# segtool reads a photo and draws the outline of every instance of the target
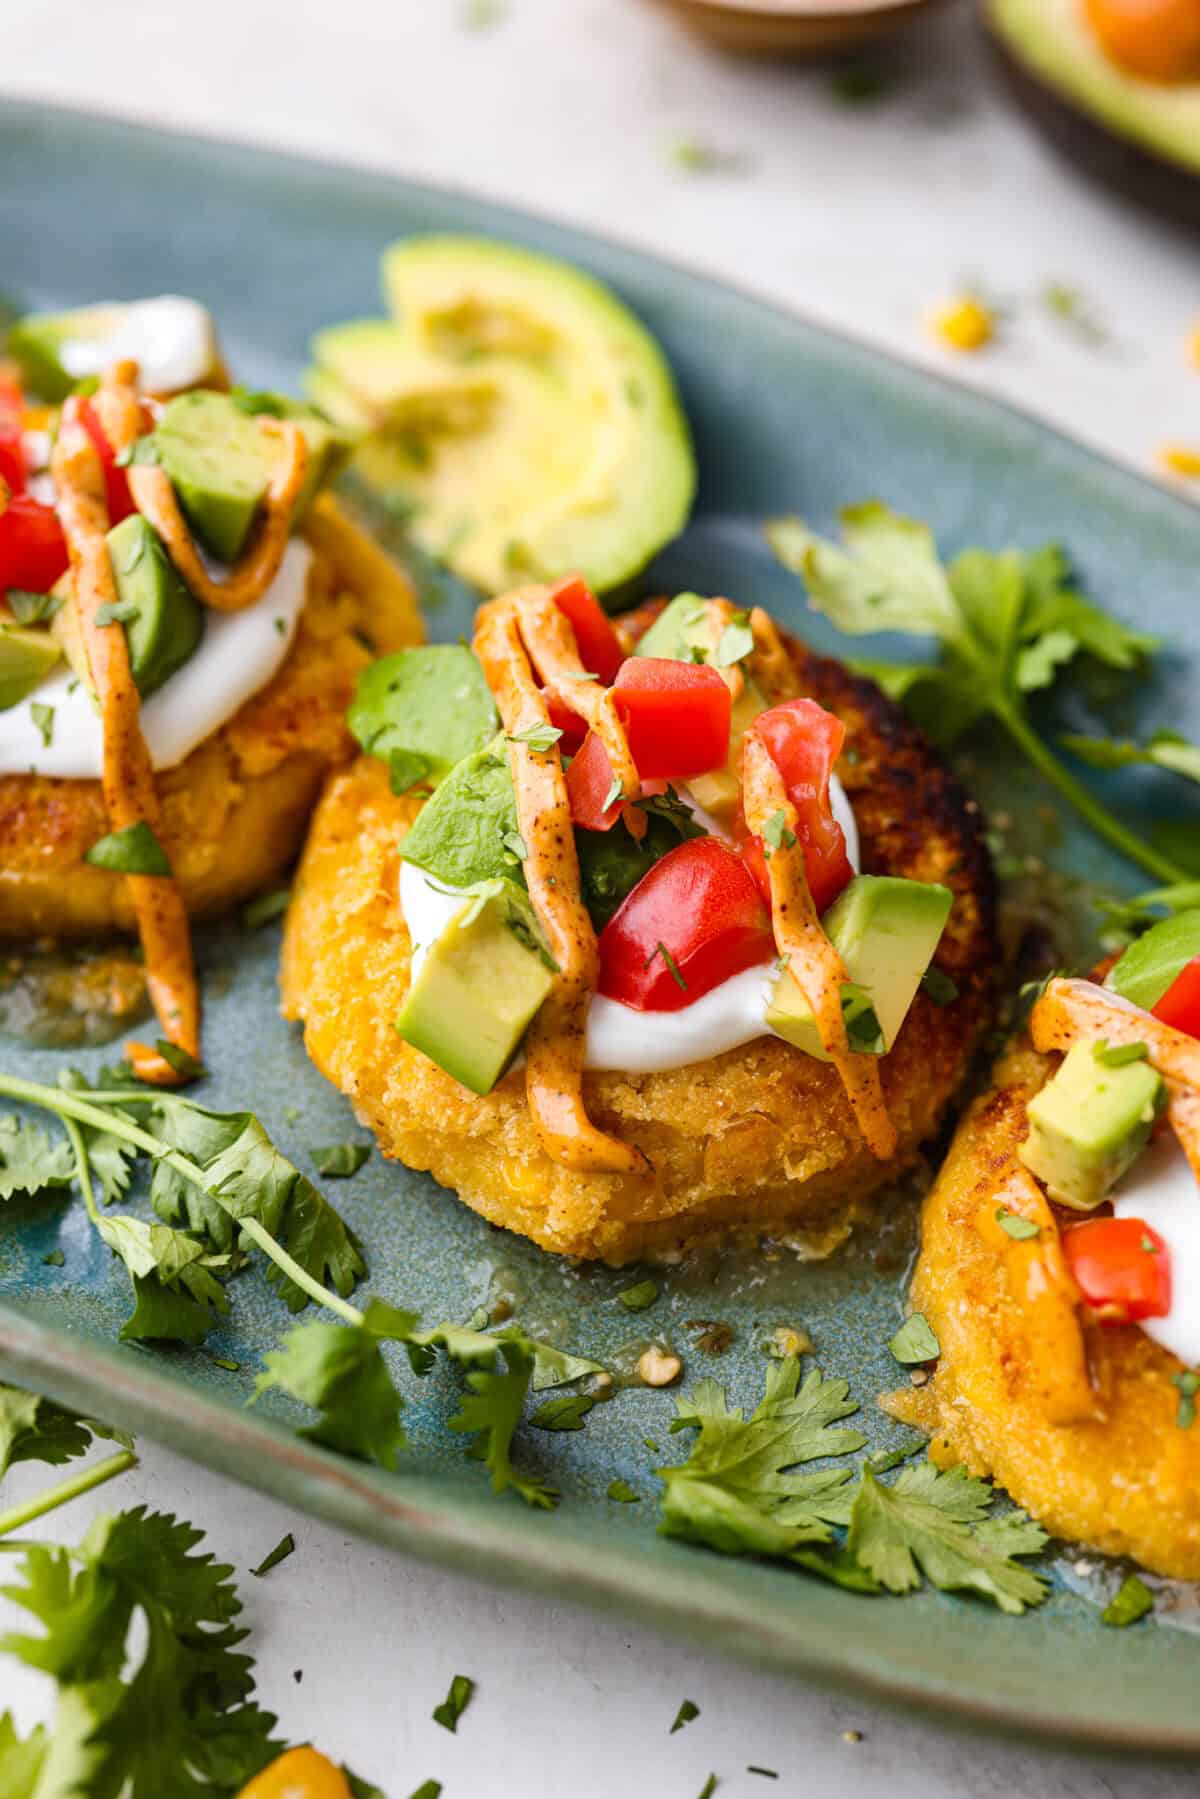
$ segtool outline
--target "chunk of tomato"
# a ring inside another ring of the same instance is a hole
[[[1200,1039],[1200,955],[1185,966],[1172,984],[1152,1008],[1153,1015],[1171,1027]]]
[[[0,478],[13,494],[24,493],[26,486],[26,473],[22,429],[24,402],[22,390],[15,378],[0,368]]]
[[[840,719],[809,698],[790,699],[760,714],[747,731],[761,741],[782,778],[797,818],[796,833],[804,855],[808,884],[818,914],[824,911],[854,876],[848,857],[844,833],[833,815],[829,790],[833,772],[844,742],[845,728]],[[744,854],[763,891],[769,895],[762,841],[755,840]]]
[[[666,854],[633,888],[599,937],[600,993],[640,1011],[674,1011],[690,1005],[724,981],[747,968],[769,962],[776,952],[769,916],[744,865],[734,851],[714,837],[687,840]]]
[[[1167,1315],[1171,1309],[1172,1277],[1170,1251],[1161,1236],[1140,1219],[1106,1217],[1088,1221],[1064,1231],[1062,1240],[1068,1268],[1086,1304],[1106,1323],[1118,1324]]]
[[[39,593],[48,592],[69,565],[65,539],[55,510],[24,493],[13,493],[0,516],[0,593],[12,587]]]
[[[105,434],[98,414],[88,397],[83,397],[79,403],[79,415],[101,463],[105,485],[107,508],[110,526],[114,526],[136,511],[125,470],[116,464],[116,452]]]
[[[642,781],[684,781],[724,765],[728,755],[731,706],[729,689],[714,668],[667,659],[631,658],[622,665],[612,689],[614,703]],[[615,803],[605,807],[606,796],[612,792],[613,777],[608,755],[596,734],[591,732],[568,770],[567,781],[575,823],[590,829],[610,829],[619,811]]]
[[[603,686],[611,686],[626,655],[621,642],[610,620],[581,577],[573,576],[561,581],[552,589],[551,597],[572,626],[584,669],[596,675]]]

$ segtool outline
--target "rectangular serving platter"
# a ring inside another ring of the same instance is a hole
[[[827,528],[840,504],[875,495],[932,522],[944,546],[1064,543],[1092,596],[1127,620],[1158,631],[1167,647],[1123,728],[1171,726],[1198,737],[1200,513],[1022,416],[672,265],[493,204],[385,177],[26,104],[0,102],[0,284],[24,307],[51,307],[172,290],[197,295],[215,311],[231,365],[245,382],[296,387],[311,332],[330,321],[375,311],[378,251],[397,235],[426,228],[487,233],[563,256],[610,282],[658,334],[676,370],[696,436],[703,480],[693,525],[646,574],[645,592],[697,588],[765,605],[826,650],[850,647],[805,612],[800,587],[766,551],[760,520],[788,508]],[[496,1499],[445,1424],[459,1391],[454,1373],[406,1383],[411,1448],[394,1476],[320,1451],[295,1435],[286,1401],[245,1409],[263,1355],[287,1329],[288,1315],[259,1275],[239,1278],[232,1315],[203,1352],[118,1347],[127,1277],[90,1231],[81,1208],[55,1198],[9,1203],[0,1222],[0,1374],[162,1441],[209,1466],[409,1554],[647,1621],[732,1655],[1000,1726],[1158,1751],[1200,1752],[1200,1635],[1162,1626],[1112,1632],[1059,1578],[1044,1609],[1018,1620],[931,1593],[903,1601],[856,1598],[781,1567],[720,1557],[657,1537],[653,1462],[670,1460],[671,1395],[630,1388],[570,1436],[525,1432],[520,1454],[563,1491],[555,1513],[530,1512],[511,1494]],[[777,1323],[804,1322],[824,1371],[849,1378],[875,1446],[900,1440],[874,1399],[897,1380],[885,1346],[901,1315],[904,1264],[914,1241],[913,1203],[898,1199],[879,1243],[867,1239],[818,1265],[790,1255],[703,1257],[665,1275],[653,1322],[684,1350],[688,1381],[712,1374],[747,1408],[762,1392],[764,1334]],[[420,1309],[427,1324],[464,1317],[502,1290],[530,1329],[601,1360],[641,1333],[615,1297],[638,1274],[569,1266],[483,1223],[432,1181],[373,1157],[335,1196],[367,1247],[371,1292]],[[252,1104],[286,1153],[303,1166],[312,1145],[365,1136],[345,1103],[309,1066],[296,1031],[278,1018],[278,926],[251,933],[232,925],[200,933],[211,1077],[196,1096],[217,1109]],[[1065,821],[1054,859],[1074,874],[1133,890],[1139,881]],[[431,636],[452,640],[469,627],[472,597],[455,581],[425,580]],[[0,1067],[51,1081],[65,1057],[0,1038]],[[687,1320],[714,1316],[736,1327],[735,1345],[720,1358],[699,1352]],[[619,1474],[642,1503],[613,1505],[605,1489]],[[1138,775],[1111,779],[1117,798],[1138,804]],[[70,1058],[89,1071],[106,1058],[94,1050]],[[642,1444],[647,1434],[668,1446],[657,1459]],[[1077,701],[1068,722],[1087,728]]]

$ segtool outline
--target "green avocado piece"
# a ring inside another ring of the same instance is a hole
[[[861,875],[854,877],[821,919],[826,933],[843,958],[850,984],[857,990],[844,1007],[848,1025],[868,1010],[874,1011],[882,1033],[884,1054],[892,1048],[945,928],[954,898],[949,888],[895,877]],[[827,1060],[810,1008],[791,974],[783,971],[766,1012],[771,1030],[818,1059]]]
[[[405,649],[377,660],[362,671],[347,717],[349,728],[363,749],[387,762],[395,756],[408,784],[438,784],[462,759],[485,748],[497,733],[498,721],[494,702],[477,658],[466,645],[439,645]]]
[[[0,712],[14,707],[31,694],[60,659],[61,653],[57,640],[47,630],[4,624],[0,626]]]
[[[1089,26],[1080,0],[986,0],[985,13],[991,31],[1015,62],[1057,96],[1119,136],[1200,174],[1200,81],[1168,84],[1146,80],[1128,73],[1110,58]]]
[[[431,799],[425,804],[401,844],[400,856],[447,886],[464,888],[501,876],[523,885],[522,857],[513,784],[503,738],[461,760],[443,780]]]
[[[1142,1152],[1167,1101],[1163,1077],[1144,1059],[1113,1066],[1097,1058],[1097,1044],[1077,1044],[1070,1050],[1058,1070],[1026,1107],[1030,1133],[1017,1151],[1024,1165],[1042,1182],[1053,1200],[1078,1210],[1094,1210]]]
[[[361,436],[361,431],[348,424],[334,422],[316,407],[270,390],[252,391],[238,389],[234,394],[235,404],[249,416],[264,414],[300,424],[306,439],[309,459],[301,489],[293,508],[293,527],[301,523],[317,493],[335,479],[349,460]]]
[[[355,320],[316,335],[307,390],[338,422],[373,426],[354,464],[364,480],[411,508],[411,533],[420,547],[487,592],[499,592],[522,578],[548,579],[580,570],[594,591],[610,591],[637,573],[686,520],[695,488],[695,458],[670,371],[655,341],[616,296],[591,277],[552,258],[485,238],[430,235],[403,239],[383,254],[383,285],[393,321]]]
[[[161,364],[164,306],[176,310],[175,329],[184,331],[186,343],[166,347],[171,367],[188,379],[177,379],[176,386],[190,386],[212,378],[220,372],[220,354],[211,317],[197,303],[163,295],[156,299],[128,302],[107,302],[57,313],[31,314],[17,320],[8,330],[4,353],[18,364],[25,386],[42,400],[56,405],[69,395],[80,379],[121,356],[139,356],[143,385],[156,392],[155,371]]]
[[[527,893],[509,880],[497,879],[480,883],[423,957],[395,1024],[398,1034],[476,1094],[487,1095],[508,1064],[526,1029],[550,990],[555,970]]]
[[[265,496],[270,476],[273,448],[254,421],[230,395],[205,390],[183,394],[168,402],[148,442],[175,489],[187,521],[206,550],[225,563],[237,562]]]
[[[1186,966],[1200,954],[1200,908],[1179,913],[1158,923],[1129,945],[1109,974],[1106,985],[1124,998],[1146,1010],[1151,1010],[1170,988]]]
[[[111,530],[106,539],[120,604],[137,608],[133,615],[122,620],[128,645],[131,673],[143,699],[148,698],[188,661],[201,642],[205,626],[204,609],[181,580],[156,532],[140,514],[134,513]]]
[[[638,656],[691,662],[697,660],[712,661],[711,638],[707,623],[706,600],[701,596],[691,592],[679,594],[671,600],[640,639],[634,652]]]

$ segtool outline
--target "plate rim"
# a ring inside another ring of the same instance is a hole
[[[407,1480],[419,1491],[420,1475],[383,1475],[312,1445],[263,1415],[250,1420],[237,1408],[204,1396],[133,1352],[41,1324],[16,1307],[0,1302],[0,1364],[11,1378],[125,1423],[239,1483],[279,1494],[306,1510],[417,1559],[465,1570],[476,1578],[537,1591],[561,1585],[566,1562],[572,1604],[597,1606],[694,1639],[717,1623],[724,1635],[703,1640],[705,1649],[916,1710],[948,1723],[1141,1754],[1200,1755],[1200,1723],[1141,1726],[1136,1718],[1101,1714],[1063,1716],[1060,1703],[997,1698],[984,1687],[941,1687],[929,1673],[917,1678],[863,1650],[852,1629],[838,1634],[835,1655],[790,1622],[781,1629],[744,1605],[735,1613],[716,1585],[663,1568],[658,1587],[638,1587],[616,1537],[610,1550],[559,1536],[544,1557],[508,1529],[502,1510],[481,1529],[474,1506],[442,1493],[434,1508],[404,1494]],[[1005,416],[1111,475],[1200,534],[1200,511],[1183,495],[1012,402],[790,307],[778,299],[618,236],[611,236],[453,184],[415,180],[360,161],[317,156],[193,130],[177,130],[146,118],[0,94],[0,128],[27,115],[39,125],[57,116],[113,136],[166,138],[186,153],[239,155],[266,166],[362,180],[435,204],[466,204],[489,212],[499,229],[519,237],[522,227],[563,232],[582,248],[618,256],[734,299],[884,372],[895,371],[981,416]],[[394,1497],[381,1490],[381,1479],[392,1482]]]

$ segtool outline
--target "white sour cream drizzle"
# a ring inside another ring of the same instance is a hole
[[[76,380],[99,375],[118,360],[131,359],[138,361],[140,387],[150,394],[167,394],[197,385],[213,372],[217,362],[216,338],[210,313],[195,300],[172,294],[113,306],[114,327],[106,332],[64,339],[56,350],[63,369]]]
[[[155,770],[174,767],[217,730],[274,677],[290,650],[305,601],[312,551],[305,541],[294,538],[288,544],[278,575],[259,601],[239,613],[206,612],[204,635],[195,653],[141,708],[141,727]],[[67,664],[61,664],[26,700],[0,714],[0,774],[36,774],[100,780],[103,766],[103,737],[100,719],[86,688]],[[54,708],[48,745],[31,711],[32,704]]]
[[[690,1004],[671,1012],[641,1011],[601,995],[593,996],[589,1010],[586,1067],[638,1073],[660,1072],[706,1060],[771,1032],[765,1016],[774,984],[771,962],[736,974]],[[414,971],[463,903],[463,893],[433,882],[422,870],[402,861],[399,880],[400,903],[413,945]],[[856,822],[844,789],[835,776],[831,784],[831,808],[845,835],[848,858],[857,873],[860,867],[860,847]],[[711,819],[693,808],[697,820],[718,835],[722,834]]]
[[[1166,1317],[1142,1320],[1144,1332],[1190,1367],[1200,1367],[1200,1187],[1174,1134],[1169,1132],[1151,1144],[1112,1194],[1115,1217],[1143,1221],[1163,1239],[1171,1255],[1172,1304]]]

